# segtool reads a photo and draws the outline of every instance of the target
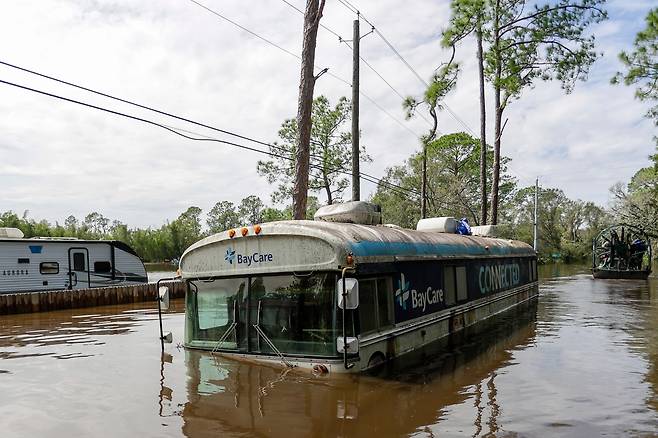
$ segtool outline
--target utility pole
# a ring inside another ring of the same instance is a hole
[[[486,225],[488,212],[487,205],[487,154],[486,131],[486,113],[485,90],[483,47],[482,38],[482,19],[481,14],[478,17],[476,32],[478,50],[477,51],[480,100],[480,191],[480,201],[481,205],[480,216],[480,225]]]
[[[538,249],[538,193],[539,189],[538,182],[538,178],[536,178],[535,191],[534,217],[534,231],[533,248],[536,252]]]
[[[357,18],[353,23],[353,66],[352,89],[352,129],[351,133],[352,143],[352,201],[360,201],[360,173],[359,164],[360,160],[359,155],[359,80],[360,54],[360,38],[359,19],[357,14]]]

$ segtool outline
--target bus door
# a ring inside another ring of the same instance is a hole
[[[89,254],[88,249],[80,247],[78,248],[69,248],[68,253],[68,289],[82,289],[91,287],[90,275]]]

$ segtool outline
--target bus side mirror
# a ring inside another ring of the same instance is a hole
[[[158,293],[159,295],[159,299],[161,303],[161,309],[164,310],[168,310],[170,303],[169,288],[166,286],[160,286],[159,289]]]
[[[347,347],[345,350],[345,341],[343,337],[337,337],[337,349],[338,353],[345,354],[343,353],[351,354],[355,354],[359,352],[359,342],[358,338],[354,337],[346,337],[347,343],[346,343]]]
[[[340,278],[337,282],[338,308],[351,310],[358,308],[359,302],[359,289],[358,280],[354,278]],[[343,281],[345,285],[345,295],[343,289]]]

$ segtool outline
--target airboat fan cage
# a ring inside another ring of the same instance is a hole
[[[624,278],[648,276],[651,271],[652,249],[650,239],[646,232],[636,226],[625,224],[617,224],[603,230],[593,239],[592,256],[592,268],[595,278]]]

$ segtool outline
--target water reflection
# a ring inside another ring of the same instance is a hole
[[[206,353],[175,348],[182,341],[184,320],[182,299],[173,301],[173,310],[165,315],[164,327],[173,332],[175,341],[161,357],[155,304],[151,303],[0,317],[0,424],[3,437],[140,436],[202,437],[209,436],[494,436],[658,436],[658,280],[653,278],[646,282],[593,280],[586,266],[543,266],[538,304],[514,312],[404,358],[372,376],[315,377],[310,374],[213,357]]]
[[[300,372],[247,364],[188,350],[185,355],[187,372],[187,400],[182,411],[184,435],[192,437],[241,435],[248,432],[258,436],[288,436],[292,430],[298,436],[360,436],[379,434],[383,436],[405,436],[420,431],[430,431],[450,407],[471,400],[473,408],[471,426],[476,434],[498,432],[497,370],[513,364],[513,350],[525,348],[534,341],[536,305],[518,310],[440,344],[434,345],[391,365],[378,376],[335,376],[319,378]]]
[[[157,311],[151,303],[136,303],[126,310],[126,306],[106,306],[87,309],[79,309],[29,314],[23,314],[0,317],[0,359],[16,359],[40,356],[51,356],[57,359],[68,359],[93,356],[90,349],[84,347],[100,346],[105,345],[105,336],[126,335],[133,333],[144,321],[157,320]],[[181,312],[183,308],[183,300],[176,300],[171,311]],[[66,347],[74,351],[62,352]]]

